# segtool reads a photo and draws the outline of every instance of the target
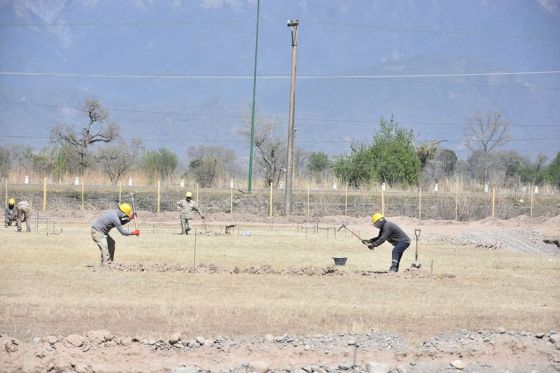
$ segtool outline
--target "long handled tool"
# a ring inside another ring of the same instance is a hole
[[[348,220],[344,222],[343,222],[339,228],[338,227],[338,231],[340,231],[340,229],[344,228],[356,237],[361,241],[363,241],[363,239],[358,235],[356,233],[349,229],[347,225],[353,222],[351,221],[353,220]]]
[[[415,260],[411,265],[411,267],[420,269],[422,265],[418,260],[418,246],[421,233],[421,229],[416,228],[414,231],[416,239],[415,259]]]
[[[134,226],[136,230],[137,228],[137,213],[135,201],[134,197],[135,193],[130,193],[131,200],[133,212],[134,222]]]

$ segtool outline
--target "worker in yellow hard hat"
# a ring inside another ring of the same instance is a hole
[[[180,213],[181,230],[181,234],[188,235],[190,230],[192,230],[192,226],[190,221],[194,218],[194,211],[203,219],[205,219],[201,213],[197,204],[192,198],[192,192],[186,192],[184,200],[181,200],[176,203],[178,209]]]
[[[130,232],[124,229],[124,225],[128,223],[135,218],[135,213],[131,205],[127,203],[121,203],[117,209],[108,210],[92,224],[91,233],[93,241],[98,245],[101,253],[101,265],[113,263],[115,250],[115,242],[109,234],[111,229],[116,227],[121,234],[127,236],[134,235],[138,236],[141,232],[137,229],[135,229]]]
[[[363,240],[362,242],[368,246],[372,251],[376,247],[387,241],[393,245],[391,266],[389,270],[391,272],[398,272],[400,262],[404,252],[410,246],[410,239],[404,231],[394,223],[386,220],[382,213],[377,212],[371,216],[371,220],[374,226],[380,230],[378,236],[369,240]]]
[[[11,226],[13,221],[16,221],[17,218],[14,218],[15,205],[15,201],[16,202],[14,198],[10,198],[8,201],[8,205],[5,209],[5,227]]]

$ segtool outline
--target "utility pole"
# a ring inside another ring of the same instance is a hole
[[[287,163],[286,181],[285,200],[285,212],[286,216],[291,216],[292,192],[292,183],[294,171],[294,157],[293,153],[294,149],[294,137],[295,131],[294,118],[295,102],[296,80],[297,45],[297,37],[299,22],[296,18],[291,20],[288,20],[287,25],[291,30],[292,47],[291,60],[291,77],[290,98],[289,117],[288,140]]]
[[[252,105],[251,127],[250,134],[250,152],[249,159],[248,182],[248,193],[252,193],[252,182],[253,160],[254,136],[255,107],[256,87],[257,59],[258,43],[259,24],[259,20],[260,0],[257,0],[257,8],[256,31],[255,49],[254,60],[253,88]]]

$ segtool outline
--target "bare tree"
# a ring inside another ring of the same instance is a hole
[[[119,131],[117,123],[107,122],[108,116],[107,111],[103,109],[101,105],[97,99],[87,98],[82,109],[88,119],[88,123],[79,130],[76,125],[59,124],[51,130],[51,140],[56,143],[63,144],[67,144],[73,147],[79,155],[80,165],[82,171],[89,167],[92,161],[90,151],[91,146],[97,143],[109,143],[115,140],[119,137]]]
[[[468,129],[465,138],[465,143],[469,150],[480,159],[482,169],[483,183],[486,184],[488,180],[488,164],[489,156],[498,148],[508,143],[510,139],[509,132],[509,123],[504,120],[501,113],[495,112],[496,113],[474,114],[472,123]]]
[[[254,140],[254,147],[256,148],[258,156],[255,162],[258,172],[263,175],[266,186],[271,184],[275,187],[277,187],[282,176],[285,173],[287,164],[287,144],[283,136],[281,137],[279,133],[280,122],[274,119],[258,116],[255,123]],[[246,127],[242,128],[241,133],[249,139],[250,137],[250,122],[247,121]]]
[[[129,171],[139,157],[140,152],[144,149],[140,140],[133,140],[130,145],[124,142],[112,145],[108,145],[99,151],[96,159],[102,167],[103,171],[109,178],[112,184],[116,185],[121,177],[127,172]]]

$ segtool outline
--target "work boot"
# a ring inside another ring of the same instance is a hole
[[[391,266],[389,270],[389,272],[394,273],[394,272],[398,272],[398,268],[395,266]]]

